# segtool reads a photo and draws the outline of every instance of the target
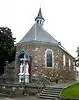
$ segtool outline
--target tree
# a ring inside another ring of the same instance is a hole
[[[15,38],[12,37],[12,34],[11,29],[10,29],[6,27],[0,27],[0,73],[1,75],[4,71],[3,65],[4,67],[7,60],[8,61],[10,62],[14,60],[15,52],[14,41],[15,43]]]

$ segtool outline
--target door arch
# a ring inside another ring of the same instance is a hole
[[[25,50],[21,50],[21,51],[17,53],[16,58],[16,66],[19,67],[20,67],[20,65],[22,62],[23,61],[19,59],[21,59],[25,56],[27,60],[29,67],[29,79],[30,81],[31,73],[32,62],[32,58],[30,54],[30,53]]]

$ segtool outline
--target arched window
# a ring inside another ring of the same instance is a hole
[[[52,61],[53,63],[53,51],[51,49],[47,49],[45,52],[45,63],[47,67],[52,67],[53,65]]]

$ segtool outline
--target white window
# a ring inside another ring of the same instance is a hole
[[[63,66],[65,66],[65,55],[63,55]]]
[[[71,60],[69,58],[69,71],[71,68]]]
[[[45,52],[45,65],[48,67],[53,67],[54,63],[54,59],[53,52],[51,49],[47,49]]]

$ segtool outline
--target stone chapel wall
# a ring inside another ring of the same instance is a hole
[[[60,79],[66,80],[68,79],[72,79],[74,75],[73,66],[73,64],[74,58],[67,53],[62,50],[62,49],[58,47],[53,45],[39,44],[28,44],[23,47],[17,47],[17,52],[18,52],[23,49],[27,50],[30,54],[32,57],[32,67],[31,71],[32,75],[42,75],[48,77],[48,79],[54,80],[58,77]],[[51,69],[51,66],[50,68],[46,67],[45,62],[45,50],[47,49],[51,49],[53,51],[54,55],[54,65]],[[63,66],[63,56],[65,53],[65,58],[66,62],[64,63],[66,63],[64,67]],[[71,70],[69,70],[69,58],[71,61]]]

